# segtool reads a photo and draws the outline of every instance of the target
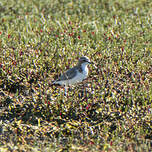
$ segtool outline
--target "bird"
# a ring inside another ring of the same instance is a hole
[[[69,86],[82,82],[83,80],[87,78],[88,74],[88,65],[90,64],[94,64],[94,63],[90,61],[88,57],[84,56],[83,56],[79,58],[77,65],[72,68],[71,68],[61,75],[58,79],[53,82],[53,84],[61,85],[62,86],[67,86],[65,87]]]

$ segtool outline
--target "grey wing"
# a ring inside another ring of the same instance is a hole
[[[77,69],[76,71],[75,67],[71,69],[70,69],[67,71],[62,75],[61,75],[57,81],[65,80],[70,79],[71,79],[76,76],[77,72]]]

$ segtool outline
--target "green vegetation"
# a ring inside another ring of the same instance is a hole
[[[55,0],[0,0],[0,151],[51,151],[91,151],[140,151],[138,152],[149,151],[152,147],[152,31],[152,0],[146,0]],[[68,97],[64,96],[64,89],[50,86],[51,82],[56,78],[65,70],[76,64],[78,58],[84,55],[87,56],[96,63],[97,69],[91,66],[88,79],[84,83],[71,87],[68,92]]]

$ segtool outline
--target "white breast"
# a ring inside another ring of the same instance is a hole
[[[70,79],[68,84],[70,85],[81,82],[85,79],[87,78],[88,74],[88,69],[87,64],[84,63],[80,66],[82,66],[82,73],[77,70],[77,75],[72,79]]]
[[[65,86],[71,85],[82,82],[83,80],[87,78],[88,74],[88,71],[87,64],[83,63],[85,64],[80,65],[82,66],[82,73],[77,70],[77,72],[76,76],[71,79],[68,80],[58,81],[58,84],[63,85],[67,85]]]

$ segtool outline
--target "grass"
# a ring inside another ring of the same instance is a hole
[[[152,147],[152,47],[151,20],[152,2],[147,0],[142,0],[138,1],[134,0],[109,0],[97,1],[89,0],[68,1],[32,0],[31,1],[21,0],[17,1],[13,0],[6,1],[0,0],[0,151],[121,151],[149,151]],[[56,78],[65,70],[76,64],[77,59],[84,55],[88,56],[96,64],[98,70],[91,66],[88,79],[81,84],[72,87],[68,94],[68,98],[64,96],[64,91],[60,88],[50,87],[51,82]],[[86,87],[86,93],[82,92]]]

